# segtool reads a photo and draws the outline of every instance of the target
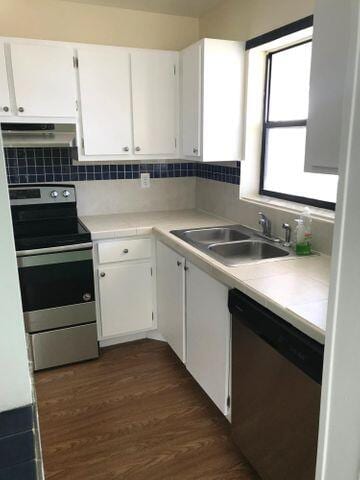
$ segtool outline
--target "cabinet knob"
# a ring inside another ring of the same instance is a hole
[[[177,266],[181,267],[180,266],[182,265],[182,262],[181,261],[177,261]]]
[[[193,153],[196,154],[198,154],[198,148],[194,147],[193,149]]]
[[[189,269],[189,267],[185,266],[184,267],[184,271],[188,271]]]
[[[123,147],[123,151],[128,152],[129,151],[129,147],[128,146],[124,146],[126,147]]]
[[[137,152],[141,151],[141,149],[138,145],[135,149],[136,152],[137,150]]]
[[[22,113],[24,112],[24,108],[23,107],[19,107],[18,110],[21,114]]]
[[[9,107],[7,106],[3,106],[3,111],[5,112],[9,112]]]
[[[126,254],[130,251],[128,249],[124,249],[123,252],[125,254]]]
[[[106,273],[105,275],[105,272],[101,272],[100,275],[100,277],[103,277],[101,278],[105,277]]]

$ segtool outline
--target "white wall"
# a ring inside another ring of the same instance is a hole
[[[13,236],[4,158],[0,135],[0,216],[1,220],[0,243],[0,300],[1,304],[0,315],[0,411],[8,410],[32,403],[32,398],[26,345],[21,300],[18,279],[15,248]]]
[[[63,0],[0,0],[0,36],[24,37],[40,39],[115,45],[144,48],[179,50],[198,40],[199,20],[194,18],[109,7],[77,3]]]
[[[359,297],[360,287],[360,255],[358,249],[360,234],[360,217],[359,213],[360,199],[360,164],[359,160],[360,144],[360,6],[358,0],[342,0],[343,9],[353,8],[351,16],[354,24],[349,30],[351,34],[351,46],[348,58],[348,77],[342,126],[342,146],[340,156],[340,180],[334,242],[334,254],[331,277],[326,339],[318,457],[317,480],[359,480],[360,474],[360,311]],[[325,0],[321,3],[335,12],[338,7],[338,0]],[[337,55],[343,55],[347,52],[340,51],[334,52],[335,64]]]
[[[200,37],[222,38],[232,40],[246,40],[287,24],[309,15],[313,13],[314,4],[314,0],[224,0],[216,7],[200,18]]]

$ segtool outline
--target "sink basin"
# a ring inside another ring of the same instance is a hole
[[[216,227],[214,228],[206,228],[194,230],[188,230],[183,233],[184,238],[196,243],[205,244],[222,243],[240,241],[250,239],[249,235],[247,235],[233,228],[227,227]]]
[[[275,243],[277,239],[268,239],[259,237],[260,233],[256,230],[240,225],[222,225],[211,227],[207,227],[192,229],[191,228],[171,231],[172,234],[227,266],[233,267],[253,261],[257,261],[289,256],[291,257],[295,255],[289,248],[280,246]]]
[[[227,265],[232,266],[247,262],[251,260],[261,260],[289,256],[289,251],[262,241],[250,240],[246,241],[229,243],[216,244],[209,246],[209,251],[215,254],[221,261]]]

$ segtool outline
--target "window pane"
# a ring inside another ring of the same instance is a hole
[[[303,120],[308,118],[309,89],[312,43],[310,42],[276,53],[272,54],[272,62],[270,88],[269,121]]]
[[[332,175],[304,172],[305,147],[306,133],[306,127],[289,127],[285,128],[270,128],[267,132],[267,139],[264,182],[263,188],[269,191],[320,200],[335,203],[338,183],[338,176]]]

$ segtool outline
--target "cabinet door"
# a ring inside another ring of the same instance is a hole
[[[11,55],[15,94],[18,113],[21,117],[34,116],[61,117],[70,117],[75,116],[76,112],[75,76],[73,62],[73,52],[71,48],[59,46],[20,44],[11,44]]]
[[[148,262],[136,263],[130,262],[108,266],[99,266],[99,280],[100,302],[102,336],[107,337],[132,333],[152,328],[153,324],[152,315],[152,281],[150,263]]]
[[[181,361],[185,362],[185,273],[184,269],[185,259],[163,244],[159,242],[157,244],[157,304],[158,326],[159,331],[174,351]]]
[[[202,109],[201,94],[202,90],[201,88],[202,78],[201,65],[202,61],[201,54],[201,43],[196,43],[182,51],[181,58],[181,94],[182,116],[182,151],[185,156],[201,156],[201,138],[200,134],[201,130],[201,107]]]
[[[0,116],[7,116],[11,115],[10,106],[10,99],[9,88],[8,84],[7,71],[5,57],[4,44],[0,41]]]
[[[227,400],[229,389],[229,366],[230,344],[230,316],[227,305],[228,295],[228,289],[223,285],[190,263],[186,263],[188,267],[186,278],[186,310],[187,326],[186,330],[187,348],[187,368],[194,378],[222,412],[227,414]]]
[[[341,133],[344,119],[344,105],[346,101],[346,93],[351,94],[351,87],[347,82],[355,66],[356,53],[350,54],[352,50],[352,45],[356,45],[356,27],[355,23],[358,17],[356,10],[356,2],[351,1],[325,0],[317,0],[315,7],[311,73],[310,84],[309,114],[307,128],[305,171],[322,173],[337,174],[340,152]]]
[[[131,53],[132,86],[133,104],[134,138],[135,154],[176,154],[177,110],[177,82],[175,72],[178,56],[175,52],[142,51]]]
[[[223,161],[242,160],[243,148],[243,127],[244,73],[245,43],[222,40],[203,39],[203,77],[203,136],[202,155],[205,162],[222,160]]]
[[[132,147],[131,114],[130,79],[130,54],[117,48],[105,47],[92,49],[86,48],[78,49],[79,67],[79,80],[81,104],[82,131],[84,142],[84,155],[114,155],[131,153]]]

